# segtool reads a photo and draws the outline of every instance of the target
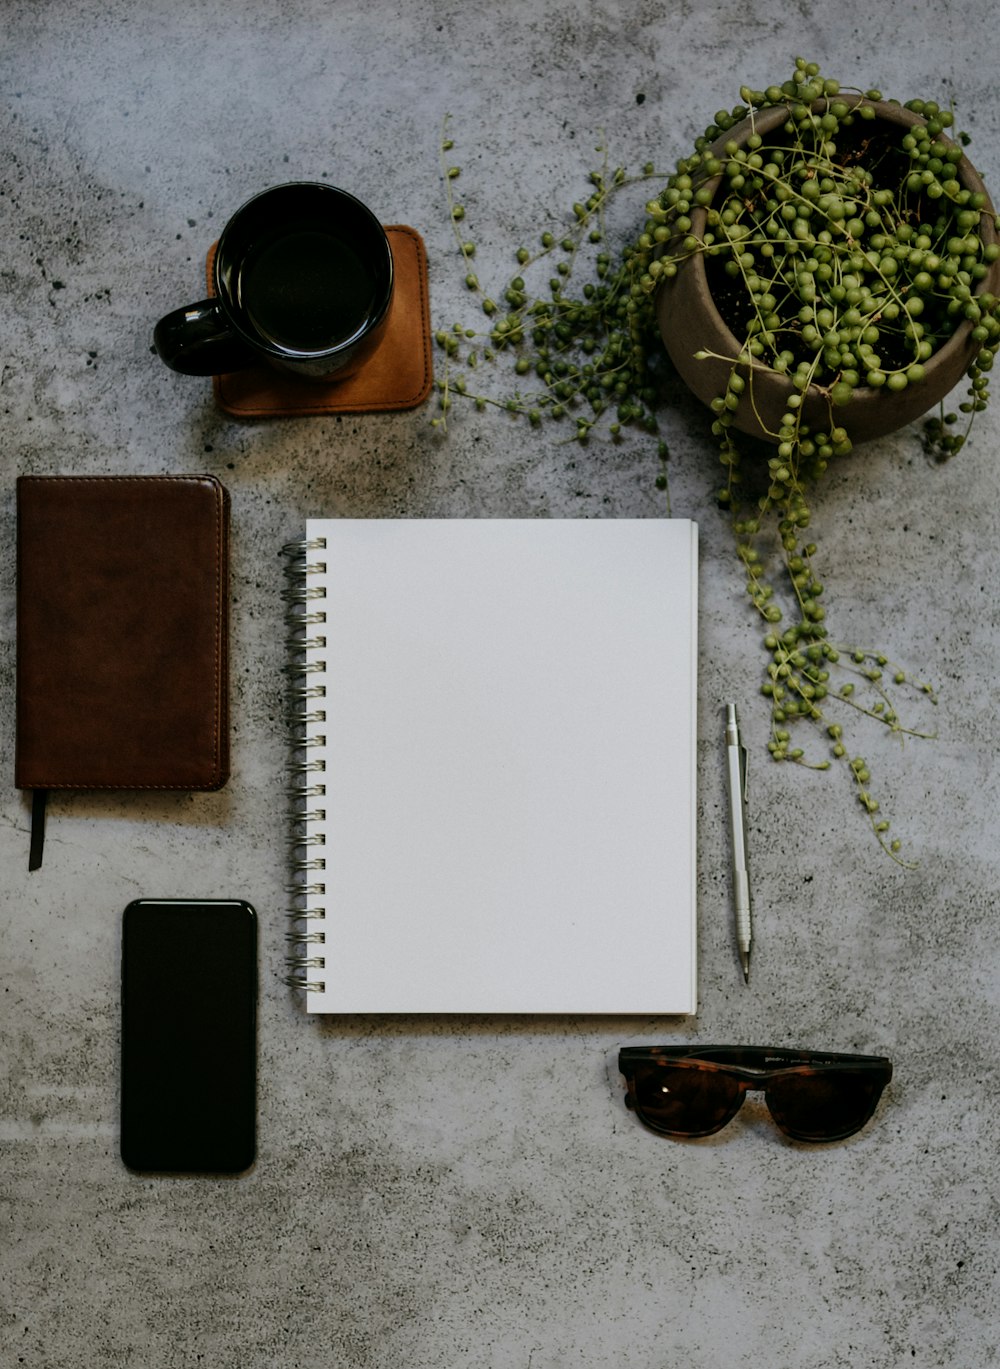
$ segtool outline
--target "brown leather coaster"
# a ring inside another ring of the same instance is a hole
[[[409,409],[425,401],[433,383],[433,373],[426,246],[417,230],[403,225],[385,226],[393,255],[395,279],[393,301],[385,335],[375,354],[353,375],[337,383],[317,383],[283,375],[267,366],[212,377],[216,402],[223,411],[237,417],[276,417]],[[210,295],[213,291],[212,270],[216,244],[211,245],[206,265]]]

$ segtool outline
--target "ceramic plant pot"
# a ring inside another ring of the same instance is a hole
[[[893,432],[926,414],[958,385],[977,354],[979,343],[971,337],[974,324],[964,319],[944,345],[926,361],[924,379],[899,391],[858,385],[849,403],[831,408],[828,390],[813,384],[804,396],[803,418],[813,432],[828,431],[832,425],[843,427],[854,444]],[[703,349],[723,358],[736,358],[742,348],[713,301],[704,253],[695,253],[680,264],[676,276],[662,280],[656,298],[658,325],[669,356],[685,383],[706,405],[725,392],[732,366],[728,360],[695,357]],[[793,387],[790,379],[759,361],[739,368],[748,382],[734,417],[734,425],[747,434],[773,442]],[[782,105],[764,110],[724,133],[712,146],[712,153],[724,160],[726,144],[733,141],[742,146],[753,131],[766,137],[782,127],[790,112]],[[898,104],[852,97],[853,105],[871,104],[877,120],[904,130],[924,121]],[[986,195],[985,185],[964,154],[956,170],[962,187]],[[997,242],[994,208],[987,197],[981,218],[980,237],[985,244]],[[976,293],[1000,293],[1000,260],[977,285]],[[706,231],[706,209],[698,206],[691,211],[691,235],[701,239]],[[716,192],[723,180],[721,175],[706,183]],[[822,100],[813,109],[825,110],[827,102]],[[951,145],[951,141],[940,134],[937,141]]]

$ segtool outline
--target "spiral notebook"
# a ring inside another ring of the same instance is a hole
[[[310,1013],[691,1014],[696,1008],[696,795],[697,527],[688,520],[320,519],[308,521],[304,539],[286,546],[292,847],[288,980],[303,992]]]

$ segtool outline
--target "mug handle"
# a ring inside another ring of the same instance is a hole
[[[155,351],[168,367],[182,374],[200,376],[216,375],[248,368],[257,362],[257,356],[232,332],[216,299],[208,299],[174,311],[160,319],[154,330],[153,340]]]

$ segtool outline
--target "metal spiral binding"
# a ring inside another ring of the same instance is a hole
[[[325,609],[312,606],[325,595],[322,588],[308,585],[309,573],[325,571],[325,563],[309,561],[312,552],[325,550],[326,540],[321,539],[300,539],[282,547],[286,585],[281,594],[285,603],[286,699],[284,715],[290,758],[287,794],[291,829],[289,840],[291,881],[286,887],[290,928],[285,937],[290,949],[285,961],[288,972],[286,982],[296,989],[324,992],[325,981],[309,977],[312,970],[325,970],[326,956],[311,949],[325,944],[325,932],[314,925],[325,917],[323,872],[326,866],[323,835],[307,833],[308,824],[324,820],[324,809],[314,801],[325,797],[325,761],[309,757],[308,748],[325,744],[325,737],[314,729],[326,722],[324,685],[310,678],[325,673],[325,661],[307,660],[307,653],[327,644],[321,629],[326,621]]]

